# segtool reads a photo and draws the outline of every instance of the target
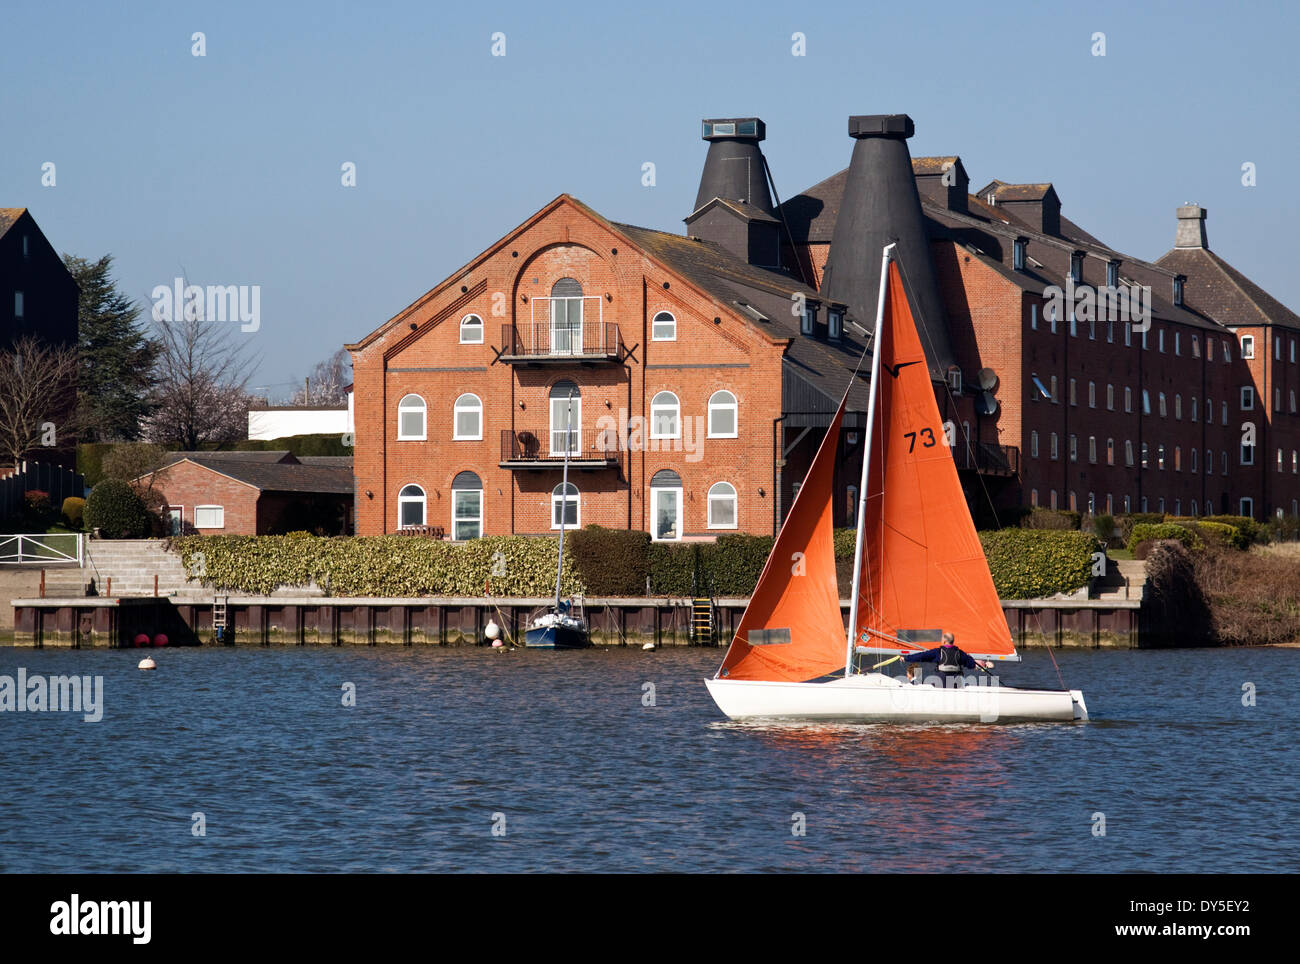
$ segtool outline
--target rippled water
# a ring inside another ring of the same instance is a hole
[[[762,726],[725,723],[701,683],[722,657],[714,650],[515,652],[432,648],[163,649],[156,673],[139,672],[137,651],[0,649],[0,674],[103,674],[105,714],[97,724],[68,713],[0,713],[0,869],[7,871],[292,871],[769,870],[934,871],[1294,871],[1300,849],[1295,737],[1300,704],[1300,650],[1057,653],[1068,685],[1085,690],[1091,723],[1000,726]],[[1048,654],[1031,650],[1007,682],[1057,686]],[[356,707],[342,706],[343,683],[356,684]],[[1257,686],[1257,706],[1242,706],[1244,682]],[[192,835],[193,813],[204,814],[206,837]],[[802,814],[807,832],[795,837],[796,814]],[[1106,835],[1093,834],[1102,813]]]

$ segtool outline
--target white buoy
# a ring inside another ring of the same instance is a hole
[[[642,651],[651,651],[656,648],[654,642],[646,642],[642,647]]]
[[[486,638],[493,641],[498,640],[500,633],[500,626],[490,619],[486,625],[484,631]]]
[[[138,669],[143,670],[152,670],[156,669],[156,664],[153,658],[149,657],[145,657],[138,663]]]
[[[491,645],[492,648],[504,648],[504,642],[498,639],[492,642]]]

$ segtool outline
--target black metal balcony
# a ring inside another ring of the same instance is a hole
[[[562,470],[565,458],[561,432],[559,448],[553,448],[549,443],[547,430],[524,430],[501,430],[501,455],[499,468],[522,470]],[[618,448],[615,433],[605,432],[584,447],[569,453],[569,468],[586,471],[612,468],[622,470],[623,454]]]
[[[584,362],[618,362],[622,359],[623,345],[618,327],[615,323],[585,322],[579,325],[557,327],[544,323],[529,323],[502,326],[502,362],[530,364]]]
[[[971,470],[987,475],[1015,477],[1019,474],[1020,451],[1018,447],[983,442],[966,444],[959,442],[954,451],[954,460],[958,470]]]

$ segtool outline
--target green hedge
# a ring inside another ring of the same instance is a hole
[[[296,456],[351,456],[355,453],[353,447],[344,445],[341,433],[328,433],[291,436],[268,440],[242,440],[234,443],[234,450],[239,451],[272,451],[287,450]]]
[[[1081,532],[1025,529],[1005,529],[1000,531],[980,533],[980,538],[999,596],[1005,599],[1039,598],[1065,592],[1072,592],[1088,584],[1092,567],[1092,555],[1100,548],[1094,538]]]
[[[1061,510],[1039,507],[1033,507],[1029,514],[1023,517],[1019,523],[1022,528],[1041,530],[1080,530],[1081,518],[1081,513],[1071,510]]]
[[[774,542],[773,537],[736,534],[722,536],[714,543],[679,543],[657,542],[650,544],[648,560],[652,594],[688,596],[696,592],[710,593],[716,596],[748,596],[756,585]]]
[[[642,596],[646,591],[650,534],[642,531],[607,529],[594,524],[566,535],[566,558],[571,559],[575,575],[586,587],[588,594],[595,596]]]
[[[1271,533],[1268,525],[1260,523],[1249,517],[1229,515],[1212,515],[1203,517],[1199,521],[1225,524],[1237,527],[1244,534],[1251,544],[1263,542],[1267,542]]]
[[[1167,539],[1177,540],[1189,549],[1201,548],[1202,541],[1192,527],[1171,522],[1154,524],[1143,523],[1133,526],[1127,545],[1129,552],[1135,552],[1138,545],[1143,542]]]
[[[1127,547],[1134,526],[1140,524],[1157,524],[1164,521],[1164,515],[1160,513],[1128,513],[1115,516],[1117,534]]]
[[[1216,522],[1201,521],[1195,524],[1196,531],[1206,543],[1212,543],[1222,545],[1232,549],[1243,550],[1249,548],[1250,541],[1246,534],[1237,526]]]
[[[556,541],[548,538],[489,537],[459,544],[406,536],[335,538],[273,536],[185,536],[168,540],[169,547],[180,554],[188,573],[208,587],[265,595],[280,587],[303,587],[314,581],[334,596],[482,596],[487,588],[495,596],[550,596],[555,587]],[[567,550],[562,590],[566,595],[585,591]]]

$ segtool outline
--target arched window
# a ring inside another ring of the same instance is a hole
[[[578,488],[572,483],[568,483],[566,490],[563,482],[555,486],[552,493],[551,529],[568,528],[577,528],[580,524],[580,494]]]
[[[579,282],[571,278],[562,278],[553,285],[551,295],[551,354],[578,354],[582,353],[583,329],[583,289]]]
[[[580,437],[582,410],[580,389],[573,381],[563,380],[556,383],[550,390],[550,450],[552,457],[562,457],[567,450],[570,455],[577,455],[581,453]]]
[[[483,494],[481,481],[474,472],[464,471],[457,474],[452,483],[452,535],[454,540],[467,540],[481,537],[483,533]]]
[[[1205,451],[1205,471],[1207,475],[1213,474],[1213,465],[1214,463],[1213,450],[1207,448]]]
[[[1189,469],[1192,473],[1196,473],[1198,470],[1198,450],[1194,448],[1189,449],[1190,464]]]
[[[682,483],[679,475],[671,470],[665,469],[657,472],[651,477],[650,486],[652,539],[656,541],[673,541],[680,540],[682,535]]]
[[[680,404],[676,395],[667,391],[661,391],[654,396],[651,403],[651,438],[668,439],[679,438],[681,434],[680,419]]]
[[[400,490],[398,502],[398,528],[426,525],[426,496],[424,491],[420,486],[413,484],[408,484]]]
[[[484,340],[484,324],[482,318],[475,314],[468,314],[460,321],[460,344],[482,344]]]
[[[426,405],[421,396],[409,393],[400,400],[398,408],[398,440],[426,440]]]
[[[737,402],[735,396],[729,391],[721,390],[714,393],[710,398],[708,406],[708,438],[734,438],[738,436]]]
[[[654,316],[652,323],[652,341],[676,341],[676,320],[674,315],[667,311],[661,311]]]
[[[735,487],[726,482],[717,482],[708,491],[708,528],[713,529],[723,528],[728,529],[737,528],[737,499]]]
[[[457,398],[454,405],[454,440],[482,440],[482,404],[479,398],[474,394],[466,393]]]

